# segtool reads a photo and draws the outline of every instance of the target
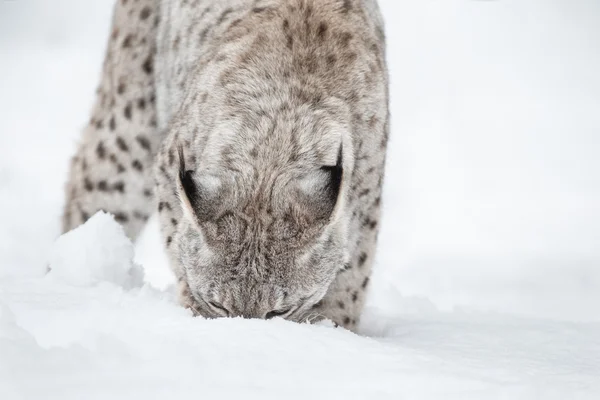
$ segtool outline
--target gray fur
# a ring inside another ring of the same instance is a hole
[[[179,278],[181,303],[206,317],[237,316],[264,318],[279,316],[298,321],[326,318],[354,330],[361,314],[375,250],[388,130],[388,97],[382,20],[375,0],[162,0],[121,0],[116,4],[113,37],[109,44],[98,101],[71,170],[64,229],[71,229],[99,209],[119,214],[129,236],[136,237],[153,204],[148,189],[154,167],[157,206],[173,272]],[[141,100],[146,101],[130,115],[124,108]],[[103,158],[96,148],[101,141],[106,151]],[[100,181],[106,181],[106,190],[97,190]],[[146,147],[136,137],[143,133]],[[118,90],[122,80],[128,90]],[[122,46],[129,34],[130,46]]]

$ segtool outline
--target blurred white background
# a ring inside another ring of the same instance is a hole
[[[380,0],[387,26],[393,124],[386,181],[384,218],[371,304],[390,314],[460,310],[497,312],[565,320],[600,321],[600,2],[596,0]],[[38,275],[44,270],[49,249],[60,230],[60,218],[67,167],[82,127],[86,124],[98,80],[110,23],[112,0],[0,0],[0,275]]]

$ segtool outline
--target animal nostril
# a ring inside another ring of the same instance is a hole
[[[274,310],[271,311],[267,313],[266,312],[265,319],[271,319],[276,317],[280,317],[284,316],[290,312],[292,308],[286,308],[288,309]]]
[[[208,304],[213,308],[220,312],[225,314],[225,316],[229,316],[229,310],[225,308],[222,304],[212,301],[208,302]]]

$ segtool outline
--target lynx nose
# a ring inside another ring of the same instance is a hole
[[[277,317],[284,317],[291,313],[292,309],[293,308],[270,309],[265,310],[255,305],[254,306],[242,305],[242,307],[235,307],[231,305],[228,306],[224,304],[214,301],[208,303],[211,307],[219,316],[226,317],[241,317],[249,319],[271,319]]]

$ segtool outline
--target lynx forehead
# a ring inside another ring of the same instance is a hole
[[[64,219],[64,230],[72,229],[100,209],[113,213],[132,238],[137,235],[153,209],[157,208],[171,265],[179,281],[181,304],[206,317],[233,316],[268,318],[279,316],[298,322],[326,317],[350,329],[355,329],[362,310],[374,256],[380,213],[380,199],[389,126],[387,79],[383,25],[376,0],[170,0],[120,0],[115,7],[113,26],[96,103],[71,168]]]

